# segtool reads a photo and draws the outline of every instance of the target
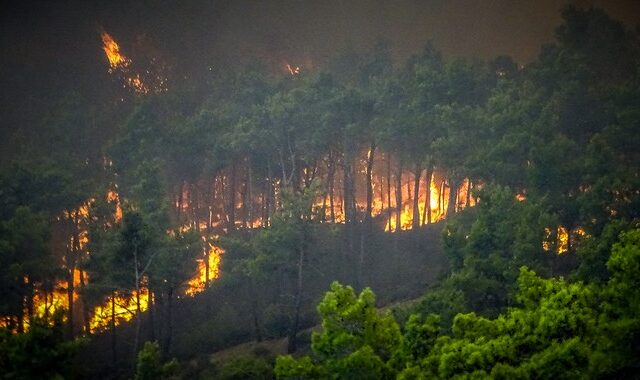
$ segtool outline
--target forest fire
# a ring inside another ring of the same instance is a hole
[[[640,323],[640,81],[640,35],[633,28],[640,20],[640,7],[626,0],[538,2],[507,7],[470,0],[458,2],[339,2],[313,1],[301,3],[241,1],[93,2],[88,6],[41,1],[32,6],[3,7],[3,50],[10,53],[1,68],[0,235],[0,379],[110,378],[115,379],[247,378],[640,378],[640,359],[636,330]],[[617,21],[605,12],[608,7],[625,20]]]
[[[89,323],[91,333],[109,328],[111,323],[120,324],[129,321],[135,317],[138,311],[145,312],[149,307],[149,291],[141,288],[140,295],[140,305],[138,306],[136,301],[138,297],[136,291],[133,291],[128,294],[123,294],[119,292],[114,292],[112,296],[102,305],[94,307],[93,315]]]
[[[575,243],[590,237],[582,227],[576,227],[570,230],[564,226],[558,226],[555,230],[550,228],[545,228],[544,233],[544,238],[542,244],[543,250],[548,252],[553,251],[558,254],[563,254],[567,253],[571,250]]]
[[[69,306],[68,282],[60,280],[55,283],[48,291],[43,291],[37,288],[33,298],[34,312],[34,316],[45,317],[49,317],[57,310],[66,310]],[[88,278],[87,274],[76,268],[73,272],[73,286],[78,287],[87,282]],[[73,300],[77,300],[79,296],[77,292],[73,292]]]
[[[456,187],[456,195],[451,197],[449,184],[445,175],[436,169],[423,170],[417,175],[405,169],[399,172],[389,170],[395,163],[385,154],[379,154],[374,160],[371,151],[361,150],[358,161],[364,163],[370,160],[370,207],[367,206],[367,165],[351,172],[353,189],[346,188],[344,167],[334,164],[322,168],[302,167],[299,179],[303,185],[314,180],[323,185],[313,206],[313,215],[322,223],[347,224],[347,199],[352,198],[355,222],[366,220],[368,211],[372,221],[386,232],[405,231],[445,219],[447,211],[456,211],[476,204],[476,199],[470,195],[471,184],[467,178]],[[223,172],[207,185],[184,183],[173,198],[174,213],[181,222],[179,230],[182,234],[196,230],[206,250],[197,261],[197,269],[191,278],[185,281],[178,294],[192,297],[204,291],[210,282],[220,277],[220,262],[225,251],[209,240],[234,229],[256,229],[268,226],[272,214],[282,207],[279,180],[267,180],[262,187],[248,182],[251,178],[245,167],[239,164],[236,168]],[[104,296],[103,301],[81,318],[89,318],[86,325],[91,333],[132,320],[137,313],[146,311],[152,302],[146,285],[141,284],[139,306],[135,290],[119,291]],[[71,293],[75,311],[83,308],[85,301],[78,295],[91,281],[87,273],[80,270],[80,260],[73,269],[73,286],[71,290],[66,281],[58,281],[47,292],[37,289],[33,299],[36,315],[49,315],[56,309],[69,309]],[[91,204],[95,201],[91,198],[76,209],[65,212],[58,220],[72,222],[77,228],[68,246],[72,246],[77,238],[77,254],[88,255],[88,224],[91,219]],[[110,206],[112,215],[106,223],[107,228],[115,228],[123,219],[122,199],[115,185],[105,193],[105,200]],[[116,48],[112,48],[114,68],[128,65],[129,61],[121,56]],[[449,207],[450,198],[456,203],[453,207]],[[204,194],[200,188],[211,186]],[[167,230],[168,235],[176,234],[173,230]],[[345,198],[346,191],[354,192]]]
[[[220,264],[224,250],[207,242],[208,248],[208,254],[203,258],[197,260],[198,264],[198,270],[197,275],[187,282],[187,286],[184,293],[189,296],[193,296],[205,290],[209,282],[218,278],[220,274]],[[205,262],[208,258],[208,263]]]

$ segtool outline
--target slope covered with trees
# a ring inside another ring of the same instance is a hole
[[[259,63],[212,71],[207,81],[184,81],[165,91],[142,94],[131,91],[104,105],[84,104],[79,94],[70,94],[55,105],[19,155],[0,166],[0,282],[1,364],[13,359],[21,338],[69,341],[88,335],[91,348],[107,353],[87,375],[125,376],[136,368],[155,377],[180,375],[175,362],[161,368],[162,360],[177,354],[188,373],[258,373],[286,378],[410,378],[493,377],[508,378],[637,376],[637,292],[640,202],[640,38],[600,10],[567,7],[553,43],[542,47],[538,59],[524,67],[505,56],[488,62],[459,58],[444,59],[431,43],[405,63],[393,62],[390,45],[382,40],[368,51],[343,50],[324,68],[308,72],[303,68],[276,75]],[[323,329],[311,337],[311,356],[238,361],[227,369],[191,368],[187,360],[245,340],[286,337],[289,354],[305,348],[304,330],[317,322],[312,307],[332,280],[353,284],[354,289],[334,283],[318,307]],[[424,294],[418,303],[381,316],[375,309],[375,298],[368,285],[387,303]],[[60,356],[65,358],[73,351],[61,345]],[[50,323],[55,333],[38,335]]]

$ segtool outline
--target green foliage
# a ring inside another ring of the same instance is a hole
[[[544,199],[530,200],[518,203],[511,188],[489,184],[477,193],[482,201],[472,210],[463,212],[448,220],[443,232],[443,244],[450,261],[452,273],[437,289],[430,290],[423,303],[424,314],[435,312],[442,315],[449,322],[454,314],[465,310],[473,310],[486,315],[495,316],[506,307],[513,304],[519,267],[526,264],[545,274],[555,258],[543,250],[542,242],[545,238],[545,228],[559,224]],[[449,306],[441,305],[448,302]],[[451,309],[456,312],[446,312]]]
[[[63,314],[59,312],[54,314],[53,319],[49,320],[35,318],[31,321],[28,332],[21,334],[16,334],[5,328],[0,328],[0,377],[8,379],[28,379],[37,378],[58,379],[71,378],[74,373],[73,361],[78,350],[87,343],[83,340],[68,341],[64,337],[64,326],[62,322]]]
[[[273,365],[263,358],[251,356],[239,356],[226,361],[217,372],[215,378],[222,380],[250,380],[254,379],[259,380],[266,380],[274,378]]]
[[[400,343],[400,329],[390,313],[381,316],[375,308],[375,297],[371,289],[365,289],[357,296],[351,287],[334,282],[322,301],[318,306],[318,311],[322,319],[322,332],[313,334],[312,339],[313,359],[306,357],[295,359],[289,356],[278,358],[275,371],[278,378],[322,378],[322,374],[328,374],[332,378],[357,378],[366,379],[387,378],[389,374],[387,363]]]
[[[450,378],[457,377],[528,378],[637,377],[640,340],[637,225],[640,217],[640,88],[638,36],[600,10],[568,7],[562,11],[563,24],[556,30],[556,43],[544,46],[539,56],[524,69],[507,56],[488,62],[458,58],[445,60],[431,44],[398,68],[393,65],[391,46],[382,40],[365,54],[348,47],[324,71],[276,79],[260,64],[216,70],[196,91],[180,89],[139,98],[128,113],[120,106],[101,112],[74,92],[52,104],[33,143],[13,162],[1,163],[0,186],[0,314],[12,332],[25,326],[35,289],[49,291],[65,271],[80,267],[89,274],[90,285],[82,288],[83,306],[102,302],[113,290],[126,295],[145,281],[150,290],[169,297],[194,275],[202,248],[200,224],[209,214],[205,244],[213,240],[213,214],[228,222],[221,288],[228,286],[249,302],[256,336],[286,334],[295,342],[302,300],[307,298],[307,269],[316,257],[312,242],[321,242],[314,207],[339,183],[346,225],[344,231],[343,267],[357,261],[364,267],[370,240],[356,224],[366,219],[352,197],[362,194],[360,151],[378,149],[399,181],[409,168],[419,179],[423,169],[444,177],[451,197],[442,239],[451,269],[439,284],[432,285],[401,330],[391,316],[377,314],[374,294],[366,288],[359,296],[351,288],[334,284],[318,308],[324,330],[312,337],[312,357],[279,357],[275,372],[281,378],[389,378]],[[2,336],[6,345],[32,351],[29,339],[46,341],[51,351],[33,353],[36,367],[57,352],[57,335],[52,338],[34,322],[27,335]],[[89,245],[81,252],[68,241],[78,242],[61,215],[90,200]],[[271,377],[266,361],[245,358],[230,362],[222,370],[227,378]],[[241,194],[245,218],[256,218],[255,200],[261,198],[264,229],[234,232],[237,195]],[[140,354],[139,378],[165,377],[156,346],[148,344]],[[477,207],[456,212],[454,191],[466,177],[476,185]],[[117,189],[125,212],[121,223],[113,218],[115,207],[104,200],[105,189]],[[563,257],[556,255],[558,226],[568,229],[571,244]],[[234,320],[234,308],[225,304],[204,325]],[[95,118],[120,127],[106,146],[106,137]],[[19,352],[6,349],[2,362],[26,363]],[[216,327],[222,336],[238,339],[240,328]],[[270,286],[278,291],[276,297],[262,297]],[[362,236],[358,259],[354,243],[359,232]],[[180,227],[188,222],[193,231],[184,233]]]
[[[640,328],[640,312],[638,275],[640,271],[640,230],[632,229],[620,235],[619,243],[614,244],[607,266],[612,278],[603,286],[567,281],[562,278],[543,279],[525,267],[521,267],[517,281],[516,307],[512,307],[490,320],[473,312],[456,314],[449,330],[441,328],[440,316],[431,314],[424,318],[416,314],[410,316],[400,338],[397,325],[391,318],[378,316],[373,307],[373,295],[366,290],[357,298],[351,288],[334,283],[318,308],[323,320],[323,331],[315,335],[312,344],[314,356],[297,359],[281,356],[276,363],[276,375],[280,378],[358,378],[385,378],[393,375],[405,379],[440,378],[567,378],[591,378],[603,376],[626,377],[637,375],[637,344]],[[375,321],[373,330],[367,329],[367,321]]]
[[[357,297],[351,287],[346,287],[334,282],[331,286],[331,290],[326,294],[323,300],[318,306],[318,312],[322,320],[322,332],[314,334],[312,338],[312,348],[315,354],[324,359],[337,359],[354,352],[364,346],[370,347],[376,355],[384,361],[388,360],[399,342],[399,328],[389,313],[381,317],[375,307],[375,297],[372,291],[368,288],[364,290]]]
[[[176,358],[164,363],[162,361],[160,346],[157,342],[151,342],[147,341],[138,353],[137,357],[136,370],[134,380],[149,380],[162,379],[166,380],[179,378],[180,368]]]

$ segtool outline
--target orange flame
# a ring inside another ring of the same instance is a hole
[[[116,208],[115,211],[114,218],[116,222],[120,222],[122,219],[123,215],[123,211],[121,205],[119,194],[115,191],[113,190],[109,190],[106,196],[106,198],[107,202],[111,203],[115,203]]]
[[[111,297],[102,305],[96,306],[89,324],[91,332],[103,330],[109,327],[112,319],[112,310],[115,317],[116,325],[129,321],[137,314],[137,294],[135,290],[126,295],[118,292],[115,293],[115,297]],[[149,309],[149,292],[145,289],[141,289],[140,294],[140,311],[143,312]]]
[[[549,228],[545,228],[544,233],[544,237],[542,243],[542,247],[544,251],[551,251],[555,242],[555,252],[560,255],[569,251],[569,233],[568,229],[563,226],[557,226],[555,233],[555,241],[554,243],[553,229]],[[583,228],[577,228],[573,233],[583,237],[585,234]]]
[[[111,36],[107,33],[103,31],[101,34],[101,36],[103,43],[103,49],[109,62],[110,67],[109,72],[112,73],[116,70],[122,70],[126,68],[131,64],[131,60],[125,56],[120,53],[120,47]]]
[[[123,81],[123,87],[129,87],[136,93],[140,95],[147,95],[150,91],[149,86],[144,82],[139,74],[130,74],[130,67],[133,61],[120,52],[120,47],[116,41],[107,33],[103,31],[101,34],[103,45],[103,49],[109,63],[109,67],[108,72],[111,74],[119,73]],[[161,77],[157,77],[159,84],[154,90],[158,92],[166,91],[165,82],[165,78]]]
[[[220,274],[220,268],[221,258],[224,253],[223,249],[208,243],[209,249],[208,253],[209,269],[209,278],[207,279],[207,267],[204,258],[198,260],[198,274],[189,281],[185,293],[187,296],[192,296],[205,290],[209,280],[209,282],[218,278]]]

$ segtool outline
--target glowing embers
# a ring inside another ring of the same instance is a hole
[[[189,280],[185,291],[185,295],[192,296],[205,290],[208,283],[218,278],[220,274],[220,268],[221,258],[224,253],[223,249],[208,243],[208,254],[201,259],[197,259],[198,265],[198,270],[196,276]],[[208,267],[206,261],[208,258]]]
[[[114,292],[112,296],[107,299],[105,303],[94,308],[92,317],[89,324],[91,332],[103,330],[111,326],[111,322],[117,325],[129,321],[137,314],[139,308],[141,313],[149,309],[149,292],[145,289],[140,289],[140,297],[138,297],[136,291],[132,291],[127,293]],[[139,298],[139,307],[137,305]]]
[[[286,62],[285,67],[288,73],[292,76],[296,76],[300,75],[301,72],[301,68],[298,66],[293,66]]]

